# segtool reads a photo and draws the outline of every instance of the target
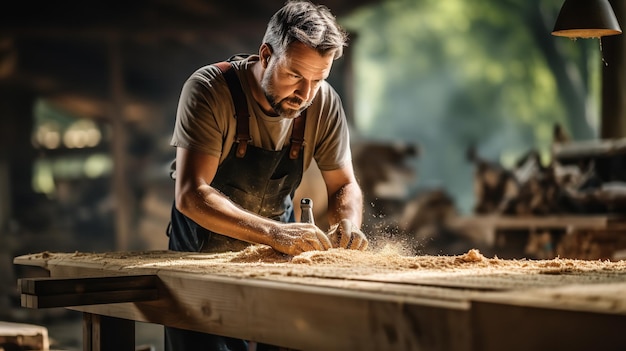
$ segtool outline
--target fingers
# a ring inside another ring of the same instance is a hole
[[[315,240],[307,238],[303,238],[300,240],[295,240],[291,246],[288,254],[295,256],[307,251],[324,250],[319,240]]]
[[[327,250],[332,247],[331,243],[328,237],[321,231],[317,233],[316,232],[316,236],[307,238],[304,242],[304,248],[310,247],[309,249],[304,251],[316,250],[323,251]]]
[[[352,237],[352,224],[349,220],[345,219],[344,219],[339,222],[339,225],[337,229],[339,236],[339,247],[345,248],[349,248],[351,239]]]
[[[315,230],[313,233],[307,232],[301,236],[302,242],[301,248],[303,252],[304,251],[318,250],[321,251],[327,250],[332,247],[331,241],[325,234],[325,233],[318,228],[314,226]]]
[[[317,250],[323,250],[322,246],[318,240],[308,239],[300,243],[299,247],[301,250],[301,252]]]
[[[359,245],[356,249],[363,251],[365,251],[368,247],[369,242],[368,241],[366,238],[363,238],[363,239]]]
[[[319,243],[320,243],[322,248],[317,250],[327,250],[333,247],[331,241],[322,231],[318,231],[316,234],[317,234],[317,238]]]
[[[348,219],[343,219],[327,234],[333,244],[333,247],[360,250],[365,250],[368,246],[368,242],[364,234]]]
[[[332,227],[327,234],[327,236],[329,239],[332,245],[332,247],[336,248],[339,247],[340,234],[338,232],[338,225]]]
[[[335,226],[326,234],[313,224],[295,223],[286,224],[284,228],[289,229],[283,234],[286,240],[277,240],[277,243],[283,243],[290,242],[290,245],[272,245],[276,250],[292,255],[297,255],[303,252],[316,250],[319,251],[324,251],[334,247],[358,250],[364,250],[368,247],[368,242],[364,234],[350,220],[344,219]]]
[[[366,250],[368,246],[368,242],[367,240],[362,233],[358,232],[353,232],[350,244],[347,248],[356,250],[360,250],[362,251]]]

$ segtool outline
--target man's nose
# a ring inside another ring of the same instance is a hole
[[[313,87],[311,82],[306,80],[302,80],[299,85],[295,93],[299,97],[305,101],[308,101]]]

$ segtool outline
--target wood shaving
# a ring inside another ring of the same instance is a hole
[[[89,262],[102,267],[113,266],[120,270],[136,268],[178,270],[189,272],[228,275],[266,276],[271,275],[337,277],[354,277],[406,272],[424,275],[446,272],[468,275],[521,274],[568,275],[584,273],[626,275],[626,261],[597,261],[555,258],[550,260],[531,260],[525,259],[511,260],[485,257],[475,248],[462,255],[454,256],[405,256],[396,246],[388,245],[376,251],[371,250],[363,251],[340,249],[332,249],[325,251],[308,251],[294,257],[280,253],[267,246],[261,245],[253,245],[240,252],[212,253],[199,253],[164,251],[110,252],[102,253],[57,253],[45,252],[28,256],[27,260],[35,259],[47,262],[52,260]]]

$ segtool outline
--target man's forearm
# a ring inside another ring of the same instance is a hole
[[[362,192],[358,184],[354,182],[351,182],[341,187],[333,194],[329,194],[328,209],[328,214],[329,222],[331,226],[343,219],[348,219],[355,225],[360,227],[362,223],[363,207],[363,199]]]
[[[241,208],[217,190],[209,186],[200,186],[195,192],[186,194],[188,196],[180,196],[182,205],[177,204],[177,208],[184,214],[206,229],[247,242],[268,245],[280,252],[291,255],[296,255],[305,251],[330,249],[332,245],[329,239],[323,231],[312,223],[284,223],[260,216]]]
[[[245,210],[231,201],[220,192],[207,185],[199,187],[193,191],[188,193],[184,196],[178,198],[185,201],[177,202],[177,206],[181,212],[204,228],[225,235],[241,240],[250,242],[263,243],[267,244],[269,235],[272,230],[273,224],[270,220],[256,215]]]

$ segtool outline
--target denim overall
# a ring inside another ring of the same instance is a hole
[[[265,217],[284,222],[293,222],[293,195],[302,178],[303,170],[303,159],[301,150],[304,142],[303,138],[306,113],[295,119],[291,137],[291,145],[277,151],[262,149],[249,144],[249,115],[245,98],[236,74],[228,62],[215,64],[223,71],[235,104],[237,123],[237,139],[226,158],[219,166],[211,186],[219,190],[239,206]],[[169,249],[174,251],[197,252],[221,252],[242,250],[251,244],[227,236],[212,232],[200,226],[177,210],[174,203],[172,210],[171,222],[168,228]],[[243,340],[185,330],[165,326],[165,349],[169,351],[182,351],[191,350],[198,351],[209,350],[232,351],[247,350],[247,342]],[[257,350],[272,350],[272,346],[259,344]]]

